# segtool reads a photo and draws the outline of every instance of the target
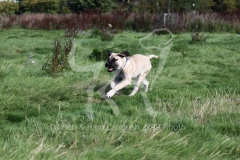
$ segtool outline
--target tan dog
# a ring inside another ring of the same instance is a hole
[[[138,90],[141,83],[143,83],[145,87],[145,91],[147,92],[149,83],[145,77],[148,74],[152,67],[150,60],[152,58],[158,58],[158,56],[154,55],[145,56],[140,54],[136,54],[132,56],[128,57],[130,52],[126,51],[125,51],[121,53],[114,53],[110,51],[108,51],[108,59],[105,65],[108,69],[108,73],[109,72],[115,71],[115,75],[113,80],[110,85],[112,89],[105,95],[109,98],[113,96],[113,95],[117,93],[118,95],[118,91],[127,86],[131,84],[132,78],[138,77],[137,82],[132,92],[129,96],[133,96]]]

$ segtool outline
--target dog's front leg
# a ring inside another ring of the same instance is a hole
[[[119,84],[120,81],[121,83],[121,80],[116,78],[110,83],[111,90],[112,89],[118,84]],[[119,94],[118,90],[115,94],[119,95]]]
[[[110,84],[110,87],[113,89],[115,86],[121,82],[123,78],[122,77],[118,75],[119,76],[116,76]]]
[[[110,84],[111,89],[112,89],[123,80],[123,76],[122,76],[121,72],[117,71],[115,72],[115,76],[113,80]],[[114,93],[117,94],[119,95],[119,92]]]
[[[118,84],[109,91],[106,95],[108,98],[112,97],[116,92],[127,86],[131,84],[131,77],[126,77],[124,81]]]

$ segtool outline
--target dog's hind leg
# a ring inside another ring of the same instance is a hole
[[[148,90],[149,81],[145,78],[144,79],[142,82],[144,84],[145,88],[145,92],[149,91]]]
[[[136,84],[132,92],[129,96],[133,96],[138,90],[141,83],[143,83],[141,82],[145,83],[143,82],[146,76],[149,72],[150,71],[145,72],[144,74],[140,75],[139,76]],[[145,82],[147,85],[146,81]],[[146,91],[146,88],[145,89]]]

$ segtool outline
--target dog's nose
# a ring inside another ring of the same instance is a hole
[[[105,65],[105,67],[108,67],[109,65],[108,61]]]

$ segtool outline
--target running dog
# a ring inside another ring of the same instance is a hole
[[[108,59],[105,65],[105,67],[107,67],[108,72],[115,72],[113,81],[111,82],[110,86],[112,89],[105,95],[109,98],[110,98],[116,94],[118,94],[118,91],[127,86],[131,84],[132,78],[138,77],[137,82],[133,90],[129,96],[133,96],[138,90],[141,83],[143,83],[145,87],[145,91],[147,92],[149,83],[145,77],[150,71],[152,67],[150,60],[152,58],[158,58],[158,56],[154,55],[144,56],[146,55],[136,54],[132,56],[128,56],[130,55],[128,51],[125,51],[121,53],[113,53],[112,51],[108,51]]]

